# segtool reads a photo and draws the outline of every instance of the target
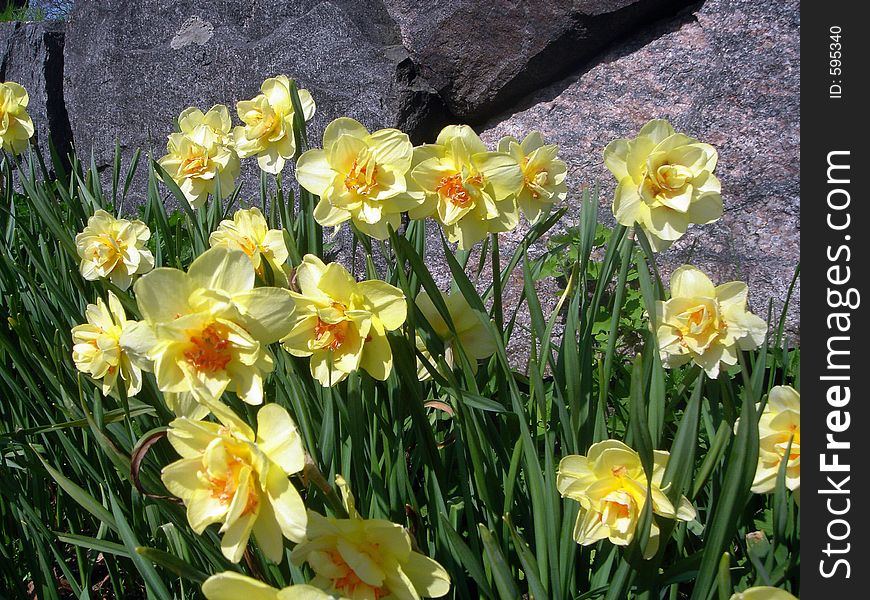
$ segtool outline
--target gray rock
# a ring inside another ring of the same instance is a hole
[[[108,4],[92,0],[77,0],[68,24],[65,52],[65,90],[76,145],[80,154],[94,152],[98,167],[111,165],[116,139],[127,156],[137,147],[161,157],[176,117],[187,106],[209,107],[222,102],[234,113],[236,102],[256,95],[264,78],[286,73],[312,93],[319,108],[310,129],[311,145],[317,145],[324,126],[336,116],[349,115],[371,128],[394,126],[421,132],[438,109],[438,97],[427,88],[400,43],[397,29],[378,3],[347,0],[283,2],[278,0],[205,0],[198,2],[162,2],[155,0],[126,0]],[[259,176],[255,161],[244,161],[243,176],[244,192],[249,196],[257,195]]]
[[[27,23],[0,23],[0,81],[16,81],[27,89],[30,98],[28,109],[35,126],[34,142],[40,147],[47,164],[51,165],[48,142],[50,137],[61,156],[66,156],[70,149],[71,133],[64,102],[62,81],[64,32],[62,24],[53,22]]]
[[[725,214],[716,224],[691,227],[687,235],[659,257],[664,276],[687,261],[712,274],[717,283],[740,278],[749,284],[751,309],[766,318],[768,303],[772,299],[776,316],[781,312],[799,257],[799,25],[798,1],[710,0],[676,20],[660,23],[642,35],[619,46],[576,75],[530,96],[520,109],[492,121],[482,136],[492,144],[505,134],[520,136],[531,130],[541,130],[546,139],[560,145],[561,155],[569,165],[570,199],[577,200],[582,186],[601,184],[601,213],[613,223],[610,207],[615,181],[602,162],[602,150],[611,139],[633,136],[649,118],[667,118],[678,129],[717,146],[720,158],[717,173],[722,182]],[[795,342],[799,336],[799,283],[787,315],[788,335]]]
[[[423,75],[442,97],[454,116],[472,122],[484,120],[522,96],[567,75],[602,50],[604,46],[636,28],[691,4],[691,0],[506,0],[383,0],[387,10],[400,27],[402,42],[420,67]]]

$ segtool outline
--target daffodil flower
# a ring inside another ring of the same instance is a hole
[[[305,540],[294,548],[290,557],[293,563],[299,565],[307,563],[316,575],[311,583],[329,592],[352,598],[398,598],[412,600],[446,595],[450,589],[450,577],[439,563],[413,550],[410,536],[402,526],[385,520],[362,518],[356,510],[354,500],[342,476],[336,476],[336,482],[341,490],[348,519],[329,518],[309,511]]]
[[[210,407],[221,423],[200,421],[182,417],[170,422],[167,439],[182,458],[164,467],[160,476],[169,491],[184,501],[190,526],[199,535],[211,524],[221,523],[221,552],[230,561],[239,562],[252,533],[264,554],[273,562],[280,562],[283,554],[283,537],[296,542],[304,540],[307,518],[303,501],[287,477],[304,469],[304,450],[295,425],[286,410],[276,404],[268,404],[257,411],[257,434],[227,407],[218,403],[211,403]]]
[[[209,195],[216,192],[216,180],[220,183],[222,194],[232,194],[240,169],[240,162],[235,150],[227,144],[228,136],[227,131],[214,129],[223,126],[220,110],[214,115],[198,117],[197,113],[187,109],[178,122],[183,126],[182,132],[170,134],[167,146],[167,153],[157,161],[179,187],[192,208],[199,208],[205,204]],[[192,126],[197,120],[201,121],[198,125]]]
[[[154,372],[159,390],[176,394],[190,392],[201,402],[218,399],[227,388],[249,404],[261,404],[263,400],[263,378],[274,369],[274,360],[267,347],[289,332],[293,302],[289,290],[269,287],[254,288],[255,278],[253,265],[245,252],[218,247],[205,252],[192,263],[187,273],[173,268],[158,268],[136,282],[134,290],[143,320],[121,336],[122,347],[144,368]]]
[[[779,470],[783,460],[787,461],[785,476],[785,486],[794,492],[796,502],[800,504],[800,393],[791,386],[775,386],[770,391],[767,403],[759,418],[759,455],[757,468],[751,491],[759,494],[775,492]],[[791,441],[791,446],[787,459],[786,454]],[[735,425],[735,432],[739,425],[739,418]],[[756,407],[762,409],[760,403]]]
[[[209,238],[210,247],[223,247],[241,250],[248,256],[256,272],[261,277],[265,276],[262,261],[268,262],[275,279],[282,287],[287,285],[288,279],[287,275],[289,268],[287,264],[289,253],[284,240],[284,235],[281,230],[269,229],[266,220],[258,208],[241,209],[235,212],[232,220],[223,220],[216,231],[212,232]]]
[[[477,373],[477,361],[492,355],[495,351],[496,347],[490,332],[475,315],[469,303],[461,293],[447,294],[440,292],[456,331],[455,336],[432,302],[427,292],[422,289],[414,302],[445,346],[445,361],[451,369],[457,361],[454,345],[457,341],[470,360],[472,371]],[[423,361],[417,360],[417,372],[419,380],[428,380],[431,376]],[[419,334],[416,338],[416,347],[431,362],[432,357]]]
[[[307,150],[297,161],[296,177],[301,186],[321,198],[314,212],[315,219],[323,226],[337,226],[350,219],[363,232],[377,239],[387,239],[389,224],[396,231],[401,223],[401,213],[421,204],[423,192],[409,192],[406,177],[411,165],[413,147],[407,135],[396,129],[383,129],[370,133],[361,123],[343,116],[329,124],[323,133],[323,150]]]
[[[142,384],[141,370],[131,362],[130,358],[120,345],[120,338],[124,329],[134,322],[127,320],[125,311],[117,297],[110,291],[108,295],[108,307],[100,297],[95,304],[88,304],[86,311],[87,323],[72,327],[73,359],[78,371],[86,373],[96,380],[101,380],[102,395],[119,397],[118,388],[123,382],[127,398],[134,396],[140,391]]]
[[[734,593],[729,600],[798,600],[795,596],[784,590],[768,586],[751,587],[742,592]]]
[[[665,494],[661,484],[670,453],[655,450],[653,471],[650,481],[650,494],[647,493],[647,478],[638,454],[622,442],[615,440],[607,440],[592,445],[586,456],[568,455],[560,461],[557,477],[557,486],[561,495],[579,502],[581,506],[574,529],[574,538],[580,545],[589,545],[606,538],[616,545],[626,546],[633,540],[639,520],[648,499],[652,502],[652,512],[666,518],[690,521],[695,518],[695,509],[684,496],[675,507]],[[653,521],[648,544],[643,551],[645,559],[657,553],[659,541],[659,529]]]
[[[0,136],[0,147],[5,151],[16,155],[27,149],[28,141],[34,134],[34,126],[31,118],[26,109],[29,103],[29,96],[25,88],[14,82],[8,81],[0,84]]]
[[[193,135],[197,128],[204,125],[215,135],[217,144],[232,147],[234,142],[232,134],[232,123],[229,110],[225,105],[217,104],[204,114],[198,107],[190,107],[181,112],[178,118],[178,125],[181,133],[189,137]]]
[[[709,277],[695,267],[683,265],[671,275],[671,300],[657,302],[657,336],[662,362],[669,369],[691,361],[703,368],[709,377],[717,378],[722,365],[729,366],[737,363],[737,351],[742,350],[751,350],[760,346],[766,334],[767,323],[746,309],[748,290],[745,283],[736,281],[714,286]]]
[[[301,291],[292,293],[295,303],[295,323],[291,331],[281,341],[285,349],[294,356],[310,356],[311,375],[324,386],[331,386],[345,379],[349,373],[361,368],[377,379],[385,381],[392,369],[392,354],[386,332],[399,328],[405,321],[407,308],[405,298],[401,290],[382,281],[372,280],[358,282],[338,263],[325,264],[314,255],[306,255],[296,271],[296,282]]]
[[[75,241],[77,252],[80,258],[80,273],[86,280],[93,281],[105,277],[122,290],[129,289],[134,276],[149,272],[154,267],[154,259],[151,252],[146,246],[151,234],[147,226],[139,220],[116,219],[104,210],[98,210],[89,219],[85,229],[76,235]]]
[[[608,145],[604,153],[604,163],[618,181],[613,203],[613,213],[619,223],[628,226],[637,224],[645,231],[654,250],[661,251],[683,236],[691,223],[707,224],[717,221],[723,214],[720,182],[713,174],[718,158],[716,150],[711,146],[677,132],[665,120],[652,120],[643,127],[635,139],[617,139]]]
[[[237,112],[244,125],[236,127],[233,132],[236,150],[241,158],[256,156],[260,169],[268,173],[276,174],[282,171],[286,160],[292,159],[296,151],[293,124],[295,114],[290,91],[290,81],[285,75],[264,80],[260,88],[262,93],[250,100],[237,102]],[[299,89],[298,94],[303,112],[304,121],[310,121],[315,111],[315,103],[310,93],[304,89]]]
[[[413,191],[421,190],[426,196],[423,204],[408,211],[412,220],[433,216],[438,220],[451,242],[458,242],[460,249],[469,249],[489,233],[509,231],[517,225],[519,218],[516,196],[524,186],[523,172],[517,160],[507,153],[489,151],[474,131],[466,125],[453,125],[443,128],[434,143],[415,148],[411,176],[414,183]]]
[[[229,571],[210,576],[202,585],[202,592],[207,600],[347,600],[343,597],[336,597],[310,585],[293,585],[285,587],[279,590],[260,581],[236,572]]]
[[[498,151],[511,155],[521,167],[523,175],[523,186],[516,198],[519,206],[531,224],[535,224],[558,201],[564,200],[567,195],[567,186],[565,182],[567,167],[565,163],[557,158],[559,146],[545,143],[541,132],[531,132],[520,142],[512,136],[506,136],[499,141]]]

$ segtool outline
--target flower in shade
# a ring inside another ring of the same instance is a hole
[[[180,131],[169,135],[166,154],[157,161],[178,186],[192,208],[198,208],[204,205],[209,195],[216,193],[216,182],[220,184],[222,195],[232,193],[240,168],[239,158],[233,148],[230,133],[231,124],[227,108],[222,105],[217,105],[204,114],[198,108],[189,108],[182,112],[178,120]]]
[[[336,226],[350,219],[363,232],[377,239],[387,239],[389,224],[396,231],[401,223],[401,213],[419,205],[423,199],[422,192],[409,193],[406,177],[411,165],[413,147],[407,135],[396,129],[383,129],[370,133],[363,125],[352,119],[343,116],[329,124],[323,133],[323,149],[308,150],[298,159],[296,176],[301,186],[321,198],[314,211],[315,219],[323,226]]]
[[[268,173],[275,174],[281,172],[286,161],[294,156],[296,149],[293,125],[295,115],[290,88],[290,80],[282,75],[277,77],[266,79],[261,86],[261,93],[250,100],[238,102],[236,108],[239,117],[245,124],[234,128],[233,133],[236,150],[241,158],[256,156],[260,169]],[[303,114],[304,121],[310,121],[315,111],[315,104],[311,95],[306,89],[300,89],[298,94]]]
[[[285,587],[280,590],[272,587],[260,581],[236,572],[228,571],[210,576],[202,585],[202,592],[207,600],[346,600],[329,594],[318,588],[308,585],[293,585]]]
[[[303,501],[287,476],[303,471],[305,458],[303,447],[295,425],[286,410],[274,403],[266,405],[257,412],[257,434],[224,405],[211,402],[210,406],[220,423],[200,421],[183,417],[171,421],[167,438],[182,459],[163,467],[161,478],[169,491],[184,502],[190,527],[200,535],[210,524],[221,523],[221,552],[230,561],[239,562],[252,533],[264,554],[273,562],[280,562],[283,554],[283,537],[296,542],[304,539],[307,517]]]
[[[665,367],[672,368],[691,361],[703,368],[709,377],[717,378],[722,365],[728,366],[736,364],[738,350],[753,350],[762,344],[767,331],[766,322],[746,309],[748,290],[745,283],[736,281],[714,286],[709,277],[695,267],[685,265],[678,268],[671,276],[671,300],[657,302],[658,343],[662,361]]]
[[[462,294],[446,294],[441,292],[442,299],[446,306],[455,330],[454,334],[433,303],[427,292],[423,289],[417,296],[415,303],[434,331],[445,344],[445,361],[451,369],[458,360],[454,346],[458,343],[469,359],[473,373],[477,371],[477,361],[492,355],[497,348],[488,328],[477,318],[468,302]],[[416,347],[431,363],[432,357],[419,334],[416,338]],[[418,360],[417,366],[419,380],[429,379],[431,375],[422,361]]]
[[[785,486],[794,492],[796,501],[800,502],[800,393],[791,386],[775,386],[770,391],[767,402],[760,416],[759,423],[759,455],[757,468],[751,490],[755,493],[771,493],[775,490],[778,476],[783,460],[787,461],[785,473]],[[739,418],[735,425],[735,432],[739,424]],[[759,403],[756,408],[762,409]]]
[[[307,562],[316,575],[311,583],[329,592],[356,599],[398,598],[409,600],[446,595],[450,589],[449,575],[439,563],[413,550],[412,541],[406,530],[400,525],[382,519],[363,519],[355,509],[354,500],[341,476],[337,476],[335,480],[342,492],[345,507],[349,518],[343,519],[328,517],[309,511],[305,539],[291,551],[291,562],[300,565]]]
[[[604,163],[618,181],[613,203],[613,213],[619,223],[628,226],[637,224],[645,231],[654,250],[661,251],[683,236],[691,223],[706,224],[717,221],[723,213],[720,182],[713,174],[719,156],[712,146],[680,133],[676,133],[671,125],[663,120],[652,120],[643,127],[635,139],[618,139],[611,142],[604,151]]]
[[[269,229],[266,221],[258,207],[236,210],[232,220],[223,220],[216,231],[212,232],[209,237],[210,247],[223,247],[241,250],[248,256],[258,276],[264,277],[263,261],[268,263],[275,282],[285,287],[288,280],[287,273],[290,267],[286,264],[289,255],[282,230]]]
[[[450,241],[459,243],[460,249],[469,249],[489,233],[509,231],[517,225],[519,218],[516,196],[524,187],[524,177],[519,162],[508,153],[489,151],[474,131],[468,125],[450,125],[441,130],[435,143],[415,148],[411,176],[414,191],[421,190],[425,195],[424,203],[408,211],[413,220],[433,216],[441,224]]]
[[[86,280],[93,281],[105,277],[122,290],[128,289],[132,283],[133,277],[150,271],[154,265],[153,254],[145,247],[151,234],[147,226],[139,220],[116,219],[104,210],[98,210],[89,219],[85,229],[76,235],[75,241],[77,252],[80,258],[80,273]]]
[[[535,223],[558,201],[564,200],[567,195],[567,186],[565,182],[567,167],[565,163],[557,158],[559,146],[552,144],[545,144],[542,134],[536,131],[527,135],[521,142],[511,136],[503,137],[498,144],[498,151],[511,155],[521,167],[523,178],[523,187],[516,196],[517,203],[530,223]]]
[[[127,398],[134,396],[140,391],[142,384],[141,370],[131,362],[130,358],[120,345],[120,338],[125,328],[133,322],[127,320],[125,310],[116,296],[109,290],[108,295],[108,307],[100,297],[95,304],[88,304],[86,311],[87,323],[72,327],[73,359],[78,370],[87,374],[96,380],[101,380],[102,394],[117,397],[120,384],[124,386]]]
[[[190,392],[201,402],[218,399],[225,390],[232,391],[250,405],[263,403],[263,379],[274,367],[274,360],[268,349],[268,344],[275,342],[289,331],[293,301],[287,289],[269,287],[254,288],[255,274],[250,259],[241,251],[218,247],[206,251],[192,263],[187,273],[173,268],[158,268],[136,282],[134,290],[143,321],[125,331],[121,338],[122,347],[144,368],[154,372],[159,390],[176,394]]]
[[[14,154],[19,154],[27,147],[28,141],[34,134],[34,125],[26,109],[29,103],[29,96],[25,88],[14,82],[8,81],[0,84],[0,145],[4,151]]]
[[[731,596],[730,600],[798,600],[795,596],[788,592],[777,588],[766,586],[748,588],[746,591],[736,593]]]
[[[648,499],[652,501],[652,513],[671,519],[690,521],[695,518],[695,510],[687,498],[682,496],[676,508],[665,494],[666,488],[662,488],[662,479],[670,454],[663,451],[654,451],[654,465],[649,484],[649,497],[647,489],[647,477],[638,454],[622,442],[615,440],[607,440],[592,445],[586,456],[568,455],[560,461],[557,477],[557,486],[561,495],[579,502],[581,506],[574,529],[574,538],[580,545],[589,545],[605,538],[617,545],[626,546],[633,540],[639,520]],[[659,530],[654,520],[651,525],[649,541],[643,553],[647,559],[656,553],[659,542]]]
[[[345,379],[349,373],[361,368],[377,379],[385,381],[392,369],[392,354],[386,332],[399,328],[405,321],[407,308],[405,297],[401,290],[382,281],[372,280],[358,282],[338,263],[325,264],[314,255],[306,255],[296,271],[296,282],[301,292],[292,292],[295,303],[295,322],[290,332],[281,341],[285,349],[294,356],[310,356],[311,375],[324,386],[331,386]]]

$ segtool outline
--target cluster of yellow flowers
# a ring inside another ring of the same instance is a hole
[[[305,469],[305,450],[287,410],[271,402],[258,410],[256,432],[220,400],[225,391],[252,405],[264,404],[264,382],[276,364],[270,346],[279,343],[290,355],[308,358],[312,377],[323,386],[334,386],[360,368],[379,381],[392,373],[393,357],[388,334],[405,324],[409,304],[402,290],[377,279],[358,282],[344,267],[307,254],[293,271],[282,231],[271,229],[258,208],[241,209],[209,235],[209,248],[186,270],[154,267],[147,225],[96,211],[76,240],[81,275],[88,280],[104,279],[123,291],[132,286],[141,321],[129,320],[116,294],[87,306],[87,323],[72,328],[75,367],[99,382],[105,395],[134,397],[142,388],[142,371],[151,372],[175,418],[169,425],[168,440],[182,458],[162,469],[163,483],[185,503],[189,525],[199,534],[212,524],[220,524],[222,553],[233,562],[239,562],[252,534],[268,559],[281,562],[285,538],[296,544],[289,557],[296,565],[307,563],[316,575],[311,584],[278,590],[233,572],[214,575],[202,586],[206,598],[329,598],[322,590],[348,598],[435,598],[449,593],[449,576],[438,563],[413,550],[411,538],[400,525],[360,517],[344,479],[335,477],[349,518],[329,518],[307,510],[290,478]],[[491,151],[468,125],[445,126],[434,143],[416,147],[397,129],[370,131],[352,118],[338,118],[325,128],[322,147],[299,155],[295,173],[300,185],[320,198],[312,216],[325,227],[349,222],[371,238],[386,239],[406,212],[411,219],[435,218],[451,241],[466,250],[488,235],[516,228],[521,212],[534,224],[567,195],[566,165],[536,131],[521,141],[507,136]],[[616,140],[605,149],[605,163],[618,180],[613,207],[617,222],[642,229],[656,251],[665,249],[693,223],[712,223],[723,213],[714,149],[655,119],[642,128],[637,138]],[[240,158],[256,157],[261,170],[277,175],[297,154],[291,81],[282,76],[265,80],[259,95],[236,106],[243,125],[233,128],[227,107],[218,104],[206,113],[192,107],[184,111],[159,163],[194,208],[204,205],[217,186],[230,191],[240,170]],[[581,503],[573,537],[583,546],[605,539],[622,546],[631,544],[647,501],[659,517],[691,522],[696,511],[687,498],[672,502],[662,481],[669,453],[655,450],[653,473],[645,473],[639,455],[620,440],[593,443],[586,456],[566,455],[558,466],[557,487],[562,496]],[[717,286],[699,269],[685,264],[671,275],[670,300],[658,302],[653,322],[663,365],[670,369],[693,361],[712,378],[737,363],[738,352],[759,347],[768,325],[746,309],[748,287],[738,280]],[[490,333],[461,294],[440,294],[450,325],[424,290],[412,303],[444,345],[443,362],[433,357],[419,333],[416,337],[418,378],[424,380],[455,366],[463,355],[473,368],[496,350]],[[753,492],[772,492],[783,460],[787,462],[786,484],[799,500],[800,462],[799,394],[790,387],[774,387],[760,418],[761,448]],[[0,100],[7,116],[0,138],[12,148],[32,132],[24,89],[9,83],[0,85]],[[316,108],[310,93],[300,89],[301,119],[310,120]],[[653,521],[644,557],[657,553],[660,531]],[[763,597],[749,589],[734,598]]]

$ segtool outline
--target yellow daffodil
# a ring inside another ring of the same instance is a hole
[[[294,423],[286,410],[276,404],[268,404],[257,411],[257,434],[224,405],[213,403],[209,405],[221,423],[199,421],[182,417],[170,422],[167,439],[182,458],[162,469],[161,478],[169,491],[183,500],[191,528],[200,535],[210,524],[221,523],[221,552],[230,561],[239,562],[252,533],[264,554],[273,562],[281,562],[283,550],[283,537],[298,542],[304,538],[307,518],[303,501],[287,476],[303,471],[305,458],[301,440]]]
[[[26,109],[29,103],[29,96],[25,88],[14,82],[8,81],[0,84],[0,143],[2,150],[14,154],[18,154],[24,151],[28,144],[28,140],[34,135],[34,125]]]
[[[343,116],[329,124],[323,133],[323,150],[307,150],[297,161],[296,177],[301,186],[321,198],[314,212],[315,219],[323,226],[336,226],[350,219],[361,231],[377,239],[387,239],[389,224],[396,231],[401,223],[401,213],[419,205],[423,200],[423,192],[408,192],[406,177],[411,165],[413,147],[407,135],[396,129],[382,129],[371,133],[357,121]]]
[[[181,133],[189,137],[193,135],[197,128],[203,125],[210,129],[215,136],[218,144],[231,147],[234,142],[232,134],[232,123],[229,110],[225,105],[219,104],[213,106],[208,112],[204,113],[198,108],[190,107],[184,110],[178,117],[178,125]]]
[[[181,190],[191,207],[198,208],[204,205],[209,195],[216,192],[216,181],[219,181],[222,196],[232,194],[235,184],[235,180],[240,171],[240,161],[235,151],[230,145],[229,131],[230,123],[226,107],[217,105],[204,115],[198,109],[192,108],[186,109],[179,118],[180,132],[170,134],[167,145],[167,154],[159,159],[158,163],[175,182]]]
[[[345,600],[344,596],[340,598],[309,585],[292,585],[279,590],[260,581],[232,571],[229,571],[210,576],[202,585],[202,592],[207,600]]]
[[[263,261],[268,262],[276,282],[282,286],[286,286],[289,267],[286,263],[289,255],[282,230],[269,229],[267,223],[258,207],[236,210],[232,220],[223,220],[216,231],[212,232],[209,238],[210,247],[223,247],[242,250],[250,259],[258,276],[264,277]]]
[[[108,306],[99,297],[96,304],[89,304],[86,310],[87,324],[78,325],[72,328],[73,352],[73,360],[78,370],[88,374],[95,380],[101,380],[102,394],[118,397],[119,377],[124,383],[127,398],[134,396],[140,391],[142,384],[141,370],[135,366],[120,345],[120,338],[125,327],[133,322],[128,321],[123,307],[117,297],[110,290]]]
[[[241,158],[256,156],[260,169],[268,173],[275,174],[281,172],[286,161],[294,156],[296,149],[293,126],[294,112],[290,90],[290,81],[285,75],[264,80],[260,88],[262,93],[250,100],[237,102],[237,112],[244,125],[236,127],[233,132],[236,150]],[[299,89],[298,93],[305,121],[310,121],[315,111],[315,104],[311,95],[307,90]]]
[[[455,355],[454,345],[457,340],[470,360],[472,370],[476,373],[478,361],[495,353],[496,347],[489,330],[477,318],[468,302],[461,293],[447,294],[440,292],[456,331],[455,336],[432,302],[427,292],[423,290],[417,296],[415,303],[435,332],[445,342],[445,360],[448,366],[452,368],[458,359]],[[422,339],[418,334],[416,338],[417,349],[432,363],[432,358]],[[417,366],[419,380],[429,379],[431,375],[422,361],[418,360]]]
[[[343,479],[338,475],[335,480],[341,490],[349,519],[328,518],[309,511],[305,540],[293,549],[290,559],[296,564],[308,563],[316,575],[311,583],[327,591],[356,599],[371,598],[391,598],[413,600],[446,595],[450,589],[449,575],[439,563],[413,550],[411,537],[402,526],[385,520],[375,519],[363,519],[356,510],[354,499]]]
[[[662,362],[669,369],[692,361],[704,369],[709,377],[717,378],[722,364],[728,366],[736,364],[738,350],[754,350],[763,342],[768,326],[762,319],[747,311],[746,306],[748,290],[746,284],[736,281],[715,286],[705,274],[695,267],[683,265],[671,275],[671,299],[657,303],[658,341]]]
[[[796,501],[800,502],[800,393],[791,386],[775,386],[770,391],[767,403],[759,418],[759,458],[755,476],[751,490],[755,493],[772,493],[776,487],[779,470],[790,442],[791,446],[785,473],[785,486],[794,492]],[[735,432],[739,424],[739,418],[735,425]],[[759,403],[756,408],[762,408]]]
[[[98,210],[89,219],[86,228],[75,237],[77,252],[81,260],[80,273],[87,280],[92,281],[102,278],[107,278],[120,289],[125,290],[129,288],[134,276],[150,271],[154,265],[153,255],[145,246],[151,234],[147,226],[139,220],[116,219],[104,210]]]
[[[581,506],[574,529],[574,538],[580,545],[589,545],[606,538],[615,544],[624,546],[631,543],[647,499],[647,478],[638,454],[622,442],[615,440],[608,440],[591,445],[586,456],[570,455],[561,460],[558,468],[557,485],[561,495],[579,502]],[[690,521],[695,518],[695,509],[684,496],[675,508],[661,487],[663,474],[670,454],[663,451],[654,451],[654,467],[650,483],[652,512],[666,518]],[[648,558],[656,553],[659,542],[659,529],[653,521],[648,545],[644,550],[644,557]]]
[[[174,393],[170,392],[163,392],[163,398],[167,407],[177,417],[186,417],[195,420],[200,420],[211,414],[208,406],[199,402],[194,394],[187,392]]]
[[[405,321],[407,308],[405,298],[401,290],[382,281],[372,280],[358,282],[338,263],[325,264],[314,255],[306,255],[296,271],[296,282],[301,292],[292,292],[295,303],[295,323],[288,335],[281,340],[285,349],[294,356],[311,356],[310,367],[312,376],[324,386],[331,386],[345,379],[349,373],[361,368],[377,379],[385,381],[392,369],[392,352],[385,332],[399,328]]]
[[[409,217],[416,219],[432,216],[438,220],[451,242],[458,242],[460,249],[469,249],[489,233],[509,231],[517,225],[519,218],[516,196],[524,187],[524,178],[519,162],[509,154],[489,151],[474,131],[467,125],[452,125],[444,128],[437,137],[436,143],[415,148],[411,178],[415,184],[414,191],[423,190],[426,200],[419,206],[409,210]]]
[[[758,587],[753,587],[741,592],[736,593],[731,596],[730,600],[798,600],[795,596],[784,590],[767,586],[762,586]]]
[[[713,174],[718,158],[716,150],[711,146],[677,132],[665,120],[652,120],[643,127],[636,138],[613,140],[604,151],[604,163],[618,181],[613,203],[613,211],[617,221],[626,226],[637,224],[645,231],[654,250],[664,250],[683,235],[691,223],[706,224],[717,221],[723,213],[720,182]]]
[[[218,247],[205,252],[192,263],[187,273],[173,268],[158,268],[136,282],[134,289],[143,321],[122,334],[121,344],[141,366],[154,372],[160,391],[174,393],[190,392],[201,402],[218,399],[227,388],[249,404],[260,404],[263,400],[263,378],[274,369],[274,360],[267,347],[289,332],[293,302],[289,290],[269,287],[254,288],[255,274],[250,259],[241,251]]]
[[[567,195],[567,186],[565,182],[567,167],[565,163],[557,158],[558,146],[553,144],[545,144],[541,132],[532,132],[525,137],[522,142],[511,136],[506,136],[499,141],[498,151],[509,154],[518,162],[522,170],[524,182],[521,190],[517,195],[517,202],[530,223],[535,223],[558,201],[564,200]]]

